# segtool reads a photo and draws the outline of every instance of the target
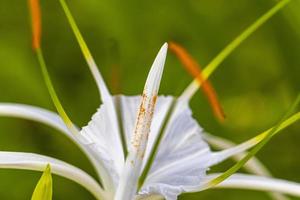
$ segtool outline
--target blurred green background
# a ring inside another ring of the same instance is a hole
[[[275,4],[276,0],[180,0],[155,0],[149,1],[131,0],[127,1],[115,0],[68,0],[67,2],[111,90],[115,93],[119,92],[129,95],[141,93],[148,70],[160,46],[166,41],[173,40],[183,45],[204,66],[227,44],[251,23]],[[207,132],[230,139],[236,142],[241,142],[270,127],[279,119],[300,90],[300,4],[298,0],[294,0],[261,28],[235,51],[220,67],[211,78],[227,116],[225,124],[219,124],[214,117],[205,98],[199,91],[191,103],[195,117]],[[68,113],[80,127],[86,124],[99,105],[99,94],[60,6],[58,0],[41,0],[43,15],[43,36],[42,41],[46,61],[57,91]],[[54,110],[45,86],[35,57],[32,51],[31,40],[30,19],[26,0],[0,0],[0,101],[31,104]],[[46,126],[29,121],[0,117],[0,150],[34,152],[55,157],[71,163],[95,174],[87,159],[71,141],[56,131]],[[276,177],[300,182],[300,160],[299,156],[300,144],[300,123],[296,123],[274,138],[258,155]],[[29,199],[40,174],[35,172],[15,170],[0,170],[0,199],[7,200]],[[179,95],[192,79],[182,68],[180,64],[173,55],[169,53],[161,88],[161,94]],[[212,190],[196,194],[183,196],[179,199],[204,199],[217,200],[222,199],[235,200],[270,199],[265,193],[240,190]],[[94,199],[87,191],[71,181],[54,176],[54,200],[74,199],[79,200]],[[229,161],[214,169],[223,171],[234,163]]]

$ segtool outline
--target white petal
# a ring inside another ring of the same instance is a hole
[[[143,197],[143,195],[161,194],[167,199],[176,199],[179,194],[185,191],[190,187],[198,187],[206,176],[206,172],[211,165],[220,162],[229,157],[245,151],[257,143],[252,140],[219,153],[215,153],[211,152],[208,146],[202,137],[202,129],[194,119],[186,101],[178,100],[178,105],[172,116],[164,134],[166,134],[162,141],[157,155],[147,178],[139,194]],[[122,119],[128,144],[128,141],[133,131],[135,111],[138,107],[139,102],[137,97],[127,97],[121,96]],[[151,128],[150,136],[157,136],[160,129],[170,107],[173,97],[158,97],[158,103],[153,118],[153,122]],[[147,147],[151,147],[150,139]]]
[[[213,153],[208,163],[206,163],[207,167],[210,167],[224,161],[225,160],[231,157],[244,152],[256,145],[256,144],[260,141],[255,138],[250,139],[240,144],[230,148],[226,149],[222,151],[216,152]]]
[[[243,167],[249,172],[258,175],[271,177],[272,176],[268,169],[256,158],[254,157],[248,161]],[[209,134],[205,133],[203,136],[204,138],[209,144],[218,149],[228,149],[233,147],[237,145],[226,139],[222,138]],[[269,193],[270,197],[271,197],[276,200],[288,200],[289,198],[279,193]],[[245,155],[246,157],[246,152],[241,152],[231,157],[237,161],[238,161],[244,157]]]
[[[43,123],[59,130],[62,132],[68,137],[73,140],[74,140],[73,136],[70,133],[64,123],[59,116],[55,113],[38,107],[21,104],[9,103],[0,103],[0,116],[9,116],[22,118],[37,121]]]
[[[81,140],[80,138],[76,137],[71,133],[69,131],[60,117],[55,113],[38,107],[20,104],[8,103],[0,103],[0,116],[5,116],[18,117],[26,119],[32,120],[43,123],[59,130],[65,135],[73,141],[86,155],[90,160],[94,166],[96,170],[104,184],[109,185],[110,179],[105,171],[101,161],[99,161],[99,156],[94,153],[91,149],[80,142]]]
[[[116,190],[117,182],[124,164],[124,154],[122,145],[121,132],[120,132],[118,119],[116,107],[113,98],[110,94],[100,73],[92,57],[89,58],[88,61],[90,68],[97,83],[101,96],[102,101],[103,103],[98,110],[92,117],[92,119],[87,126],[83,127],[80,133],[80,135],[84,137],[86,141],[86,145],[92,152],[98,162],[101,163],[102,168],[102,172],[101,174],[103,181],[104,188],[112,193]]]
[[[242,189],[246,189],[264,191],[278,192],[286,194],[295,196],[300,197],[300,184],[298,183],[285,180],[259,176],[254,175],[240,174],[234,174],[223,182],[216,186],[218,188],[227,188]],[[206,177],[208,178],[205,180],[211,180],[217,177],[220,174],[212,174]],[[201,188],[189,188],[188,192],[192,192],[201,191]]]
[[[111,96],[103,78],[95,62],[91,56],[90,58],[88,58],[87,62],[89,66],[91,72],[94,78],[98,88],[101,96],[101,100],[104,102],[108,101],[111,97]]]
[[[157,56],[154,61],[147,78],[137,117],[136,118],[136,122],[129,149],[129,153],[121,176],[119,185],[116,193],[115,200],[131,200],[135,196],[137,188],[137,184],[139,176],[141,172],[143,161],[144,156],[148,140],[148,136],[150,132],[150,128],[159,88],[160,83],[164,67],[165,60],[167,52],[167,44],[165,43],[160,50]]]
[[[176,112],[174,112],[169,124],[166,129],[165,136],[160,146],[159,151],[146,181],[142,189],[139,194],[149,194],[158,193],[163,194],[166,198],[171,199],[176,198],[177,195],[184,191],[184,186],[198,185],[204,175],[205,176],[206,169],[204,163],[207,163],[210,157],[211,153],[208,146],[201,137],[202,133],[202,129],[192,117],[191,114],[191,110],[189,109],[186,101],[180,101],[177,108]],[[157,105],[154,112],[153,121],[151,125],[150,137],[148,141],[145,158],[149,157],[150,150],[152,147],[156,137],[158,135],[162,125],[174,99],[173,97],[169,97],[159,96],[157,100]],[[139,97],[129,97],[121,96],[122,119],[127,140],[131,137],[134,127],[135,118],[136,114],[135,110],[138,109],[139,103]]]
[[[233,147],[237,146],[237,145],[230,141],[226,139],[222,138],[209,134],[205,133],[203,136],[206,141],[211,145],[216,148],[221,150],[233,148]],[[244,167],[246,170],[254,174],[264,176],[271,176],[270,172],[268,170],[259,160],[254,157],[245,164]],[[246,155],[246,151],[242,151],[238,153],[233,155],[232,158],[238,161]]]
[[[0,168],[13,169],[22,169],[39,171],[43,171],[46,165],[50,163],[53,173],[66,178],[72,180],[77,183],[84,187],[94,195],[98,199],[106,199],[106,194],[101,188],[99,184],[89,175],[85,172],[78,168],[62,161],[49,157],[41,155],[29,153],[9,152],[0,151]]]
[[[210,160],[211,152],[207,144],[202,140],[202,129],[195,120],[191,116],[191,110],[189,109],[186,101],[179,101],[180,104],[172,115],[169,123],[164,134],[164,136],[149,174],[139,194],[161,194],[167,199],[176,199],[178,195],[184,191],[186,186],[194,186],[199,185],[207,170],[205,164]]]
[[[104,103],[100,107],[96,113],[92,116],[92,120],[89,122],[87,126],[83,127],[80,132],[81,136],[85,138],[86,142],[84,145],[89,149],[96,158],[96,159],[103,167],[103,169],[107,175],[105,181],[107,186],[104,188],[110,189],[112,193],[116,188],[121,171],[124,164],[124,157],[122,147],[120,140],[118,130],[115,128],[119,125],[113,120],[114,116],[112,116],[111,106]]]
[[[160,195],[156,194],[151,194],[153,195],[149,195],[143,196],[145,195],[140,195],[136,196],[135,200],[164,200],[164,197]]]

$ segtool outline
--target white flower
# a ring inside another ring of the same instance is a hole
[[[150,70],[142,95],[134,96],[114,96],[110,94],[99,71],[88,50],[65,3],[61,0],[63,6],[75,32],[99,89],[101,96],[102,104],[87,125],[81,129],[77,129],[63,114],[65,114],[59,102],[54,100],[62,117],[55,113],[44,109],[20,104],[0,103],[0,115],[19,117],[33,120],[44,123],[59,130],[77,144],[89,158],[98,173],[102,186],[92,177],[80,169],[57,159],[41,155],[15,152],[0,152],[0,168],[9,168],[35,170],[42,171],[46,165],[50,162],[53,173],[70,179],[80,184],[87,189],[98,199],[110,200],[157,199],[164,198],[168,200],[177,199],[178,194],[199,191],[210,188],[206,185],[219,174],[208,174],[209,168],[233,156],[241,157],[244,152],[258,143],[263,139],[266,133],[245,142],[236,146],[225,140],[205,133],[196,120],[192,118],[192,113],[189,107],[189,100],[200,86],[194,82],[180,97],[176,98],[172,96],[158,96],[158,91],[163,72],[164,64],[166,58],[168,45],[164,44],[160,50]],[[268,177],[268,173],[258,160],[251,160],[246,166],[250,172],[261,175],[234,174],[216,187],[253,189],[278,192],[300,196],[300,184]],[[299,113],[285,121],[280,130],[300,118]],[[209,148],[209,143],[217,147],[225,150],[214,152]],[[38,56],[42,65],[44,64],[41,50],[37,47]],[[277,199],[286,199],[281,195],[274,192],[273,197]],[[51,92],[51,80],[47,82]],[[56,97],[52,90],[51,96]],[[43,74],[47,76],[47,70]]]
[[[137,127],[150,130],[149,139],[145,136],[137,135],[132,136],[134,132],[137,112],[141,110],[140,106],[141,96],[112,96],[108,93],[102,93],[103,103],[86,127],[82,128],[79,135],[73,135],[68,129],[58,115],[50,111],[30,106],[18,104],[0,104],[0,115],[15,116],[34,120],[45,123],[61,131],[74,141],[83,150],[93,163],[101,178],[105,191],[102,190],[97,181],[81,170],[59,160],[36,154],[5,152],[0,152],[0,167],[37,170],[43,170],[46,164],[50,163],[54,173],[75,181],[85,187],[99,199],[103,198],[110,199],[117,191],[122,191],[118,199],[132,199],[133,195],[123,198],[129,194],[135,195],[140,194],[139,198],[150,195],[159,194],[168,199],[175,199],[180,193],[201,190],[201,185],[216,175],[206,175],[208,168],[255,145],[258,141],[253,140],[219,152],[212,152],[205,140],[215,143],[219,140],[203,132],[202,128],[198,124],[191,116],[191,111],[185,98],[175,99],[171,96],[158,96],[150,128],[147,123],[151,122],[151,111],[155,107],[151,98],[143,112],[147,112],[150,116],[143,121]],[[299,195],[300,186],[295,183],[268,178],[264,178],[247,175],[237,175],[230,178],[220,186],[241,188],[245,187],[285,192],[290,194]],[[155,97],[159,84],[167,49],[166,43],[160,51],[148,76],[145,88],[148,88],[144,96]],[[141,189],[136,194],[136,185],[140,174],[148,158],[156,138],[162,128],[169,111],[173,111],[164,129],[164,137],[161,142],[150,171]],[[123,130],[129,154],[126,165],[120,134],[121,127]],[[148,142],[146,147],[142,145],[132,146],[132,140],[137,138]],[[142,152],[135,157],[130,155],[137,149]],[[118,126],[118,113],[122,122],[122,127]],[[140,134],[148,134],[146,130]],[[142,162],[138,166],[134,162]],[[290,190],[285,190],[284,185]],[[262,185],[257,188],[257,184]]]

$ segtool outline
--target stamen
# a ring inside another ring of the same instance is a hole
[[[199,87],[202,85],[202,90],[208,100],[215,115],[220,121],[224,121],[225,117],[221,104],[219,103],[217,95],[213,87],[209,81],[208,82],[207,78],[202,75],[201,67],[199,65],[185,49],[180,45],[174,42],[169,42],[169,48],[171,52],[173,52],[180,61],[184,67],[190,74],[192,76],[197,80]]]
[[[71,12],[66,3],[65,0],[59,0],[61,5],[70,25],[73,32],[79,45],[83,55],[95,80],[103,102],[110,100],[111,100],[111,96],[106,85],[102,76],[97,66],[83,37],[71,13]]]
[[[43,55],[42,50],[39,48],[36,53],[37,53],[38,60],[42,71],[43,77],[47,87],[49,93],[51,97],[52,101],[56,108],[60,116],[63,120],[65,124],[72,133],[78,135],[78,130],[74,125],[65,111],[57,95],[51,80],[47,69]]]
[[[33,44],[42,72],[48,91],[55,106],[59,114],[63,120],[65,124],[72,133],[77,134],[78,132],[77,128],[74,125],[66,113],[56,93],[51,80],[48,72],[40,45],[41,33],[41,12],[40,7],[39,0],[29,0],[29,5],[31,13],[32,19],[32,24]]]
[[[40,48],[41,29],[41,14],[39,0],[28,0],[28,4],[31,12],[32,28],[32,43],[34,50]]]
[[[292,114],[299,104],[300,102],[300,95],[299,93],[296,99],[287,112],[277,124],[271,129],[263,135],[263,138],[259,137],[256,139],[261,139],[261,141],[242,159],[237,163],[230,168],[225,172],[216,178],[211,180],[205,186],[204,184],[203,190],[206,189],[213,187],[219,184],[225,180],[240,169],[241,168],[254,156],[270,141],[272,137],[278,133],[280,131],[278,131],[286,121],[291,114]]]
[[[290,2],[290,0],[281,0],[281,1],[276,4],[276,5],[263,15],[247,28],[238,36],[221,51],[204,69],[202,75],[204,77],[207,79],[232,52],[244,41],[253,33],[266,22],[275,14]],[[192,98],[192,97],[195,93],[199,87],[199,83],[198,85],[196,78],[185,90],[181,96],[181,98],[188,99]]]

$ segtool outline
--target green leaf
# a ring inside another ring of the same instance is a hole
[[[32,196],[31,200],[52,200],[52,183],[51,168],[49,164],[48,164],[44,172],[36,186]]]

